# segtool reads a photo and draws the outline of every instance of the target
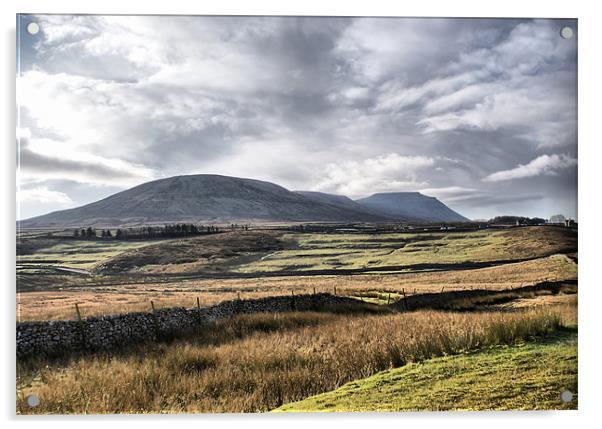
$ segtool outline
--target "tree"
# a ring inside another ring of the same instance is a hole
[[[123,233],[121,229],[117,229],[115,234],[115,238],[117,239],[121,239],[123,237]]]
[[[75,229],[73,233],[73,237],[76,238],[80,237],[79,236],[79,230],[77,229]]]

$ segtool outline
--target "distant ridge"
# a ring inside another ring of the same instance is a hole
[[[425,222],[459,222],[470,221],[467,218],[452,210],[436,198],[423,195],[419,192],[393,192],[389,193],[377,193],[366,198],[355,200],[359,205],[378,213],[399,219],[410,219]]]
[[[383,203],[392,196],[408,193],[386,194],[377,194],[365,199],[354,201],[344,196],[313,192],[292,192],[276,184],[258,180],[206,174],[195,175],[179,176],[152,181],[115,194],[96,202],[71,209],[58,211],[17,222],[21,228],[57,228],[89,226],[122,226],[182,222],[215,223],[318,222],[383,222],[397,220],[430,221],[435,220],[452,221],[467,220],[451,210],[436,199],[416,193],[421,198],[406,199],[405,203],[397,196],[387,204]]]
[[[295,192],[308,198],[317,203],[330,205],[355,212],[359,212],[366,213],[367,216],[372,216],[384,221],[388,221],[397,220],[389,216],[386,216],[381,213],[372,210],[360,204],[348,197],[343,195],[331,194],[312,191],[295,191]]]

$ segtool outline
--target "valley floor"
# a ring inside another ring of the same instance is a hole
[[[231,232],[216,236],[154,242],[84,241],[43,235],[19,238],[17,321],[60,320],[177,307],[197,308],[225,301],[324,293],[352,298],[375,311],[358,313],[343,309],[332,311],[246,314],[220,320],[186,336],[142,344],[128,344],[123,350],[27,359],[17,361],[17,412],[21,414],[56,413],[162,413],[310,411],[480,410],[577,408],[577,398],[565,405],[558,398],[563,389],[577,393],[577,231],[554,227],[531,227],[506,230],[364,234],[334,234]],[[38,396],[41,405],[31,409],[25,400],[30,393]],[[426,294],[431,305],[408,308],[408,302],[417,302]],[[87,270],[89,274],[56,272],[56,267]],[[328,275],[310,275],[321,269],[334,270]],[[432,264],[415,271],[407,269],[417,264]],[[349,268],[373,271],[350,275]],[[397,264],[402,268],[385,272]]]

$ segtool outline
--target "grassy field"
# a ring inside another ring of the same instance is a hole
[[[245,299],[281,295],[321,292],[333,293],[335,288],[339,295],[362,297],[368,301],[377,293],[380,297],[379,303],[386,303],[389,295],[395,300],[402,296],[402,291],[408,294],[473,289],[505,290],[547,281],[575,280],[577,276],[577,264],[564,255],[554,255],[546,258],[480,269],[402,274],[375,275],[303,276],[253,278],[245,279],[201,279],[170,281],[159,283],[136,281],[126,284],[112,284],[104,286],[100,283],[69,286],[55,278],[59,283],[55,286],[51,285],[36,291],[18,294],[17,309],[17,320],[73,319],[75,315],[74,306],[76,302],[85,316],[150,310],[150,299],[159,307],[179,306],[194,307],[198,297],[202,305],[209,305],[239,297]]]
[[[497,346],[474,352],[432,359],[379,373],[371,377],[348,383],[336,390],[308,398],[299,402],[284,405],[276,410],[304,412],[331,411],[347,412],[354,411],[431,411],[468,410],[522,410],[577,409],[577,336],[575,328],[548,338],[507,346]],[[575,396],[569,404],[560,401],[560,392],[571,391]]]
[[[515,261],[546,256],[556,253],[567,253],[576,249],[576,233],[569,229],[550,227],[528,227],[502,230],[478,230],[466,232],[413,232],[409,233],[347,234],[332,233],[326,234],[286,233],[274,231],[237,231],[182,239],[160,240],[122,241],[111,239],[79,240],[68,237],[34,235],[19,237],[17,244],[17,264],[25,266],[21,273],[41,267],[56,266],[91,270],[98,274],[152,274],[157,275],[239,273],[253,274],[287,272],[301,273],[313,270],[388,270],[395,272],[430,270],[438,264],[442,267],[470,263],[504,261]]]
[[[558,228],[529,227],[504,230],[482,230],[467,232],[390,233],[378,234],[291,234],[284,237],[285,241],[297,243],[294,248],[279,250],[265,256],[259,260],[240,266],[237,271],[248,273],[259,272],[297,271],[339,269],[379,269],[389,267],[394,271],[411,271],[429,269],[428,265],[439,264],[462,264],[468,262],[483,262],[503,260],[519,260],[544,256],[558,252],[562,252],[575,247],[576,237],[566,230]]]
[[[177,240],[127,242],[49,237],[47,233],[24,234],[19,240],[19,263],[29,268],[18,271],[17,321],[75,318],[75,303],[84,317],[149,310],[151,299],[156,308],[182,306],[211,305],[225,300],[327,292],[382,304],[415,294],[452,292],[478,289],[498,292],[496,296],[457,299],[452,307],[397,313],[398,307],[377,307],[383,314],[298,313],[256,314],[221,320],[190,337],[160,343],[135,345],[110,353],[65,356],[51,361],[43,358],[18,362],[17,409],[20,413],[188,412],[236,412],[269,411],[292,402],[291,409],[324,406],[323,410],[375,406],[380,402],[387,411],[402,401],[404,409],[457,409],[556,408],[560,385],[573,389],[575,355],[572,340],[554,342],[548,338],[565,335],[565,327],[576,324],[577,286],[576,231],[550,226],[495,230],[360,234],[320,234],[242,231]],[[547,281],[568,283],[560,294],[518,292],[513,290]],[[503,381],[516,375],[525,381],[509,393],[496,393],[510,386]],[[89,274],[47,271],[46,266],[87,269]],[[42,400],[39,407],[29,409],[23,401],[32,392]],[[493,392],[480,399],[466,394],[466,384],[471,381],[476,392]],[[497,263],[481,268],[470,263],[490,261]],[[342,269],[358,269],[354,274],[343,274]],[[324,394],[325,401],[311,397]]]
[[[73,356],[57,362],[31,361],[18,363],[18,413],[184,412],[240,412],[267,411],[288,403],[333,390],[351,381],[371,376],[381,371],[440,356],[459,354],[488,346],[519,343],[534,337],[556,333],[563,325],[564,314],[574,312],[574,308],[559,307],[554,310],[536,309],[518,312],[493,312],[461,313],[425,311],[387,315],[362,316],[318,313],[258,314],[225,320],[189,339],[134,347],[118,353],[90,356]],[[27,394],[36,392],[41,404],[35,408],[26,407],[25,400]]]
[[[170,240],[126,251],[96,265],[96,272],[109,274],[122,273],[180,274],[204,272],[209,273],[216,273],[228,271],[232,268],[251,260],[259,259],[263,255],[284,247],[285,243],[279,234],[270,232],[250,231],[236,231],[217,234],[207,235],[183,239]]]
[[[48,239],[44,237],[26,239],[17,255],[17,265],[31,266],[30,270],[40,266],[56,266],[89,270],[97,265],[125,252],[158,243],[158,241],[130,241],[104,240]]]
[[[76,240],[70,237],[48,237],[47,233],[21,234],[18,241],[18,263],[29,268],[17,270],[17,320],[68,319],[75,317],[74,306],[78,302],[85,316],[149,310],[151,299],[158,306],[195,306],[197,297],[204,306],[236,298],[256,298],[294,293],[330,292],[382,303],[416,293],[471,289],[511,289],[547,280],[573,280],[577,278],[577,264],[566,255],[558,254],[520,262],[506,263],[486,268],[463,267],[463,263],[474,261],[520,260],[557,252],[576,253],[576,234],[573,230],[551,227],[531,227],[500,230],[479,230],[471,232],[431,232],[360,234],[285,234],[272,231],[238,231],[186,239],[156,241]],[[38,268],[50,266],[85,269],[92,274],[48,272]],[[364,267],[368,272],[349,275],[337,273],[337,268]],[[389,267],[389,264],[403,264],[387,272],[370,272],[370,268]],[[251,278],[219,278],[222,273],[251,275]],[[320,275],[308,275],[310,271],[322,268],[334,269]],[[423,266],[404,269],[420,262]],[[432,271],[433,264],[443,264]]]

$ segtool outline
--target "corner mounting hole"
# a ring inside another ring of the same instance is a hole
[[[26,27],[27,32],[31,35],[35,35],[39,33],[40,29],[39,25],[35,22],[30,22]]]
[[[26,402],[28,406],[33,408],[34,407],[38,406],[40,403],[40,401],[37,395],[33,394],[31,394],[26,397]]]
[[[571,39],[573,36],[573,31],[571,27],[566,26],[561,29],[560,34],[563,39]]]
[[[571,402],[573,399],[573,393],[567,390],[568,391],[564,391],[560,394],[560,398],[562,402],[567,403]]]

